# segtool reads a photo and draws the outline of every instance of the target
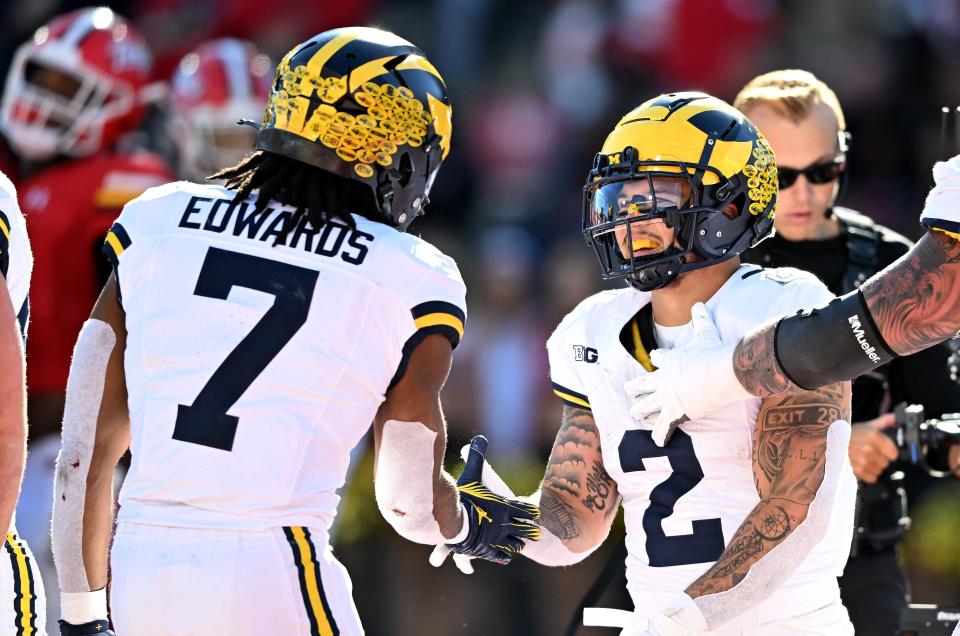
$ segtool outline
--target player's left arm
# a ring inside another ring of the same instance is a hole
[[[4,277],[0,273],[0,360],[4,369],[0,376],[0,527],[5,531],[10,527],[14,509],[19,495],[25,461],[26,427],[26,397],[24,352],[22,339],[17,318]]]
[[[688,587],[687,592],[693,598],[728,591],[745,579],[753,566],[783,542],[807,520],[811,504],[823,485],[826,459],[828,429],[835,422],[849,419],[849,383],[842,383],[811,392],[773,397],[763,401],[758,417],[753,440],[753,468],[755,484],[761,499],[737,531],[718,560],[707,572]]]
[[[92,589],[97,589],[107,583],[107,555],[109,540],[112,533],[114,502],[113,481],[115,469],[130,445],[130,425],[123,357],[126,341],[125,316],[119,301],[116,281],[112,276],[108,281],[91,314],[91,319],[105,322],[113,331],[116,341],[110,353],[96,428],[92,458],[87,478],[87,491],[85,503],[83,552],[86,571]]]
[[[63,442],[57,466],[52,537],[61,591],[63,620],[73,626],[102,625],[106,630],[106,595],[109,544],[114,520],[113,478],[115,469],[130,443],[130,427],[123,357],[126,341],[125,314],[120,304],[116,279],[111,275],[78,338],[69,375],[63,426]]]

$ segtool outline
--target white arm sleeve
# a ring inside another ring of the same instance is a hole
[[[833,423],[828,430],[825,457],[824,477],[808,510],[807,516],[790,535],[753,565],[744,579],[730,590],[693,599],[694,603],[711,629],[715,629],[764,600],[786,580],[827,533],[836,496],[843,480],[853,479],[847,453],[851,431],[849,423],[841,420]]]
[[[69,372],[62,429],[62,446],[57,460],[52,525],[52,544],[61,591],[70,593],[90,591],[83,559],[83,521],[87,476],[92,456],[97,424],[104,388],[107,365],[116,341],[114,330],[105,322],[91,318],[85,322],[79,334]]]
[[[455,543],[464,539],[467,530],[466,515],[464,515],[464,525],[458,536],[450,539],[444,537],[433,513],[434,455],[434,445],[437,434],[420,422],[407,422],[388,420],[384,425],[378,453],[375,482],[375,491],[378,508],[385,519],[401,536],[413,542],[432,545],[446,543]]]

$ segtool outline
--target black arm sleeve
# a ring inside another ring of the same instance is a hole
[[[894,358],[895,354],[890,350],[873,321],[861,292],[857,290],[831,301],[823,307],[810,310],[804,310],[780,320],[776,327],[775,340],[775,352],[778,363],[786,376],[798,386],[806,390],[812,390],[841,381],[845,381],[870,372]]]

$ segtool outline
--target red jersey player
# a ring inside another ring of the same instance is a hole
[[[0,126],[14,151],[26,165],[18,185],[36,260],[31,298],[31,338],[27,354],[32,437],[58,431],[71,352],[78,333],[108,272],[98,255],[102,240],[122,206],[148,188],[169,181],[172,175],[164,160],[151,152],[123,148],[122,140],[140,125],[160,85],[151,82],[151,55],[142,37],[131,24],[105,7],[82,9],[56,18],[42,27],[16,51],[0,105]]]
[[[250,42],[229,38],[222,38],[205,42],[183,57],[171,80],[172,137],[180,155],[180,172],[185,179],[201,182],[208,176],[240,161],[253,147],[257,129],[247,126],[238,126],[238,120],[260,120],[273,78],[274,64]]]

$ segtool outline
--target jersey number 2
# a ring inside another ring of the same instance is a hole
[[[673,473],[650,492],[650,504],[643,516],[642,523],[646,537],[646,548],[650,565],[656,567],[684,565],[717,561],[725,547],[720,518],[692,520],[693,530],[690,534],[667,536],[662,527],[663,520],[672,515],[677,501],[696,486],[704,477],[701,466],[695,454],[692,439],[682,429],[675,429],[666,447],[659,447],[652,441],[652,432],[647,430],[630,430],[626,432],[619,446],[620,463],[624,472],[642,471],[646,469],[643,459],[667,456]]]
[[[256,290],[275,296],[274,304],[230,353],[213,374],[191,405],[179,405],[172,439],[228,451],[232,450],[239,419],[227,412],[306,321],[318,276],[317,271],[246,254],[233,252],[211,247],[204,259],[194,293],[198,296],[226,300],[234,286]]]

